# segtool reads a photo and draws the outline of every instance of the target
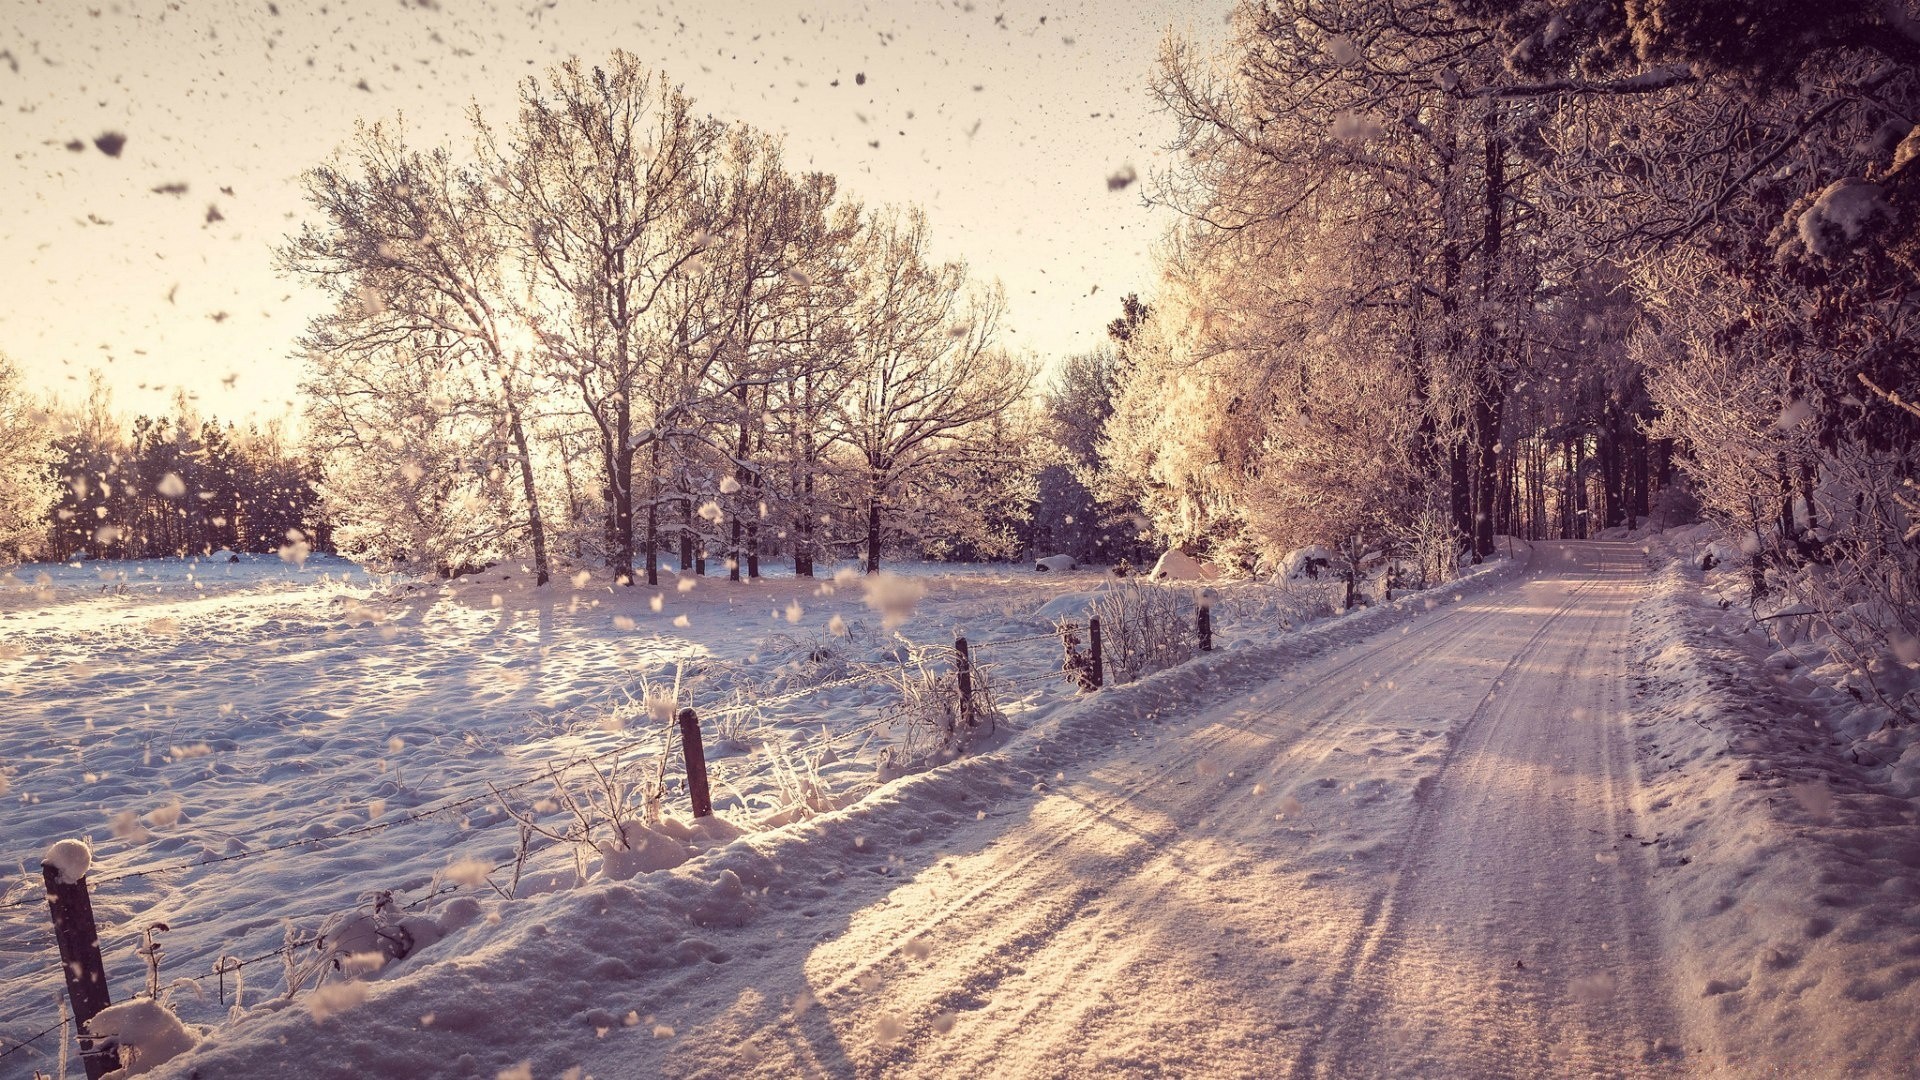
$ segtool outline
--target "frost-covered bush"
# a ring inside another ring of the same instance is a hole
[[[912,645],[902,650],[898,664],[881,674],[901,698],[888,712],[899,734],[895,756],[903,761],[918,761],[940,753],[950,753],[962,747],[973,729],[990,728],[999,718],[991,690],[992,673],[989,667],[975,663],[970,672],[972,724],[968,724],[957,681],[957,653],[946,645]]]
[[[1093,605],[1093,613],[1101,619],[1103,638],[1103,659],[1116,682],[1125,683],[1184,662],[1192,657],[1197,638],[1194,626],[1194,595],[1190,589],[1128,579],[1105,590]]]
[[[1239,627],[1277,628],[1283,631],[1290,631],[1338,613],[1345,583],[1335,576],[1317,580],[1284,581],[1272,583],[1247,583],[1221,588],[1213,603],[1212,616],[1216,635],[1232,632]]]

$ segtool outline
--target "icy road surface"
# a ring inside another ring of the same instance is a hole
[[[904,858],[858,860],[811,905],[802,902],[757,921],[727,962],[689,968],[651,998],[651,1022],[674,1037],[578,1048],[593,1075],[1256,1076],[1639,1076],[1685,1072],[1688,1053],[1645,883],[1655,857],[1634,838],[1636,777],[1625,715],[1626,631],[1645,573],[1632,545],[1540,545],[1527,578],[1307,663],[1222,706],[1152,721],[1110,753],[1086,759],[1038,787],[1004,795]]]

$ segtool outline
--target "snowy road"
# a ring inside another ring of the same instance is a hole
[[[1682,1038],[1644,885],[1653,857],[1633,838],[1636,779],[1624,712],[1627,615],[1644,578],[1636,548],[1599,543],[1538,548],[1528,578],[1321,658],[1198,716],[1157,718],[1112,752],[1083,760],[1030,790],[983,798],[982,818],[959,824],[936,846],[845,877],[759,922],[726,962],[685,970],[650,997],[643,1011],[675,1035],[585,1056],[593,1075],[989,1075],[1434,1076],[1659,1075],[1683,1070]]]

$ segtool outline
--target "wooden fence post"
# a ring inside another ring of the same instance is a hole
[[[90,1020],[110,1004],[109,992],[98,940],[98,933],[85,878],[69,884],[56,866],[43,861],[43,874],[52,921],[73,1013],[76,1034],[82,1033]],[[94,1080],[121,1067],[116,1048],[90,1054],[82,1041],[83,1064],[90,1080]]]
[[[964,636],[957,636],[954,645],[956,656],[956,678],[959,697],[959,709],[961,718],[969,728],[977,726],[977,714],[973,697],[972,663],[970,657],[968,642]]]
[[[1200,651],[1207,652],[1212,651],[1212,630],[1210,612],[1210,601],[1204,596],[1196,597],[1196,627]]]
[[[682,708],[678,715],[693,815],[697,818],[712,816],[712,807],[706,766],[698,718],[692,708]]]
[[[1092,685],[1097,689],[1103,686],[1102,634],[1099,617],[1095,615],[1089,617],[1089,659]]]

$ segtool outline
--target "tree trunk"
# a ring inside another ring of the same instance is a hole
[[[527,503],[531,541],[533,547],[537,585],[546,585],[550,579],[550,568],[543,519],[538,498],[528,442],[524,429],[521,412],[509,376],[502,372],[501,382],[509,419],[509,433],[514,445],[522,481],[523,494]]]
[[[1495,518],[1494,503],[1498,485],[1499,438],[1504,410],[1504,387],[1497,380],[1493,387],[1482,392],[1476,405],[1476,413],[1478,470],[1476,478],[1475,539],[1474,562],[1478,563],[1494,553]]]
[[[650,444],[650,459],[649,498],[647,507],[645,564],[648,584],[656,587],[659,582],[659,562],[658,558],[659,542],[660,458],[659,440],[655,438]]]
[[[764,490],[759,467],[755,465],[743,468],[749,479],[743,483],[742,492],[745,497],[747,511],[746,546],[747,577],[750,581],[760,579],[760,533],[762,516],[765,505]],[[760,445],[755,448],[753,461],[764,460],[764,432],[762,432]]]
[[[1451,515],[1453,519],[1457,545],[1463,549],[1469,545],[1474,534],[1472,526],[1472,507],[1468,444],[1464,440],[1451,449],[1449,456],[1449,486]]]
[[[815,572],[813,539],[815,527],[813,458],[814,454],[811,444],[811,434],[807,433],[803,456],[803,474],[799,483],[800,495],[795,519],[794,540],[795,573],[797,577],[812,578]]]
[[[615,544],[612,570],[618,584],[634,586],[634,523],[632,489],[632,470],[634,454],[631,445],[631,409],[623,394],[616,404],[616,416],[613,448],[613,483]]]
[[[1501,291],[1501,263],[1504,233],[1505,167],[1506,148],[1503,137],[1496,131],[1497,114],[1490,110],[1486,118],[1484,226],[1482,242],[1480,344],[1475,389],[1474,417],[1477,439],[1477,472],[1473,562],[1478,563],[1494,552],[1493,500],[1500,430],[1504,411],[1504,379],[1497,373],[1500,346],[1490,312]]]
[[[681,502],[682,510],[682,523],[680,535],[678,572],[685,575],[692,566],[694,555],[693,549],[695,536],[693,523],[694,519],[691,498],[683,498]]]
[[[880,568],[881,518],[881,502],[878,493],[869,495],[867,522],[867,544],[866,573],[876,573]]]

